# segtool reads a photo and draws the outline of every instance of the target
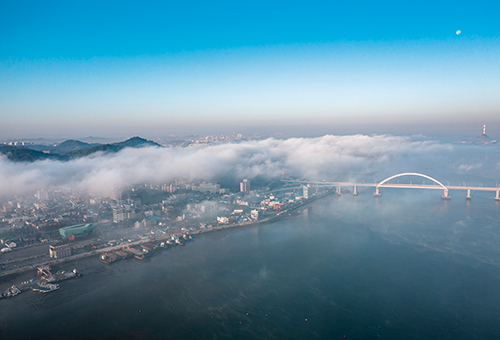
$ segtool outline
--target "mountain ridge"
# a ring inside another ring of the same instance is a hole
[[[162,147],[159,143],[136,136],[120,142],[104,144],[88,143],[82,142],[78,140],[67,140],[54,146],[46,146],[42,148],[29,146],[21,147],[6,145],[0,145],[0,154],[6,155],[9,160],[16,162],[32,162],[49,159],[62,161],[66,161],[87,156],[97,152],[111,153],[115,153],[125,148],[138,148],[151,146],[156,147]]]

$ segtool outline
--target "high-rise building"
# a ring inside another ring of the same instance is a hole
[[[309,185],[303,185],[303,197],[304,199],[308,199],[309,197]]]
[[[172,184],[168,185],[166,184],[161,186],[161,190],[164,191],[171,193],[175,192],[177,189],[177,187],[174,187]]]
[[[205,183],[201,183],[198,185],[193,185],[192,188],[193,191],[197,191],[204,192],[208,191],[212,193],[219,193],[221,188],[219,184],[206,183],[204,182]]]
[[[114,223],[118,223],[124,220],[125,218],[125,214],[123,210],[121,209],[113,209],[113,221]]]
[[[245,192],[243,193],[250,191],[250,181],[246,179],[242,179],[244,180],[240,183],[240,192]]]
[[[38,200],[43,201],[49,200],[48,199],[48,192],[44,190],[38,190],[36,195],[38,199]]]

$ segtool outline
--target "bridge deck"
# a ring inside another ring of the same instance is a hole
[[[444,188],[438,185],[412,184],[392,184],[386,183],[379,185],[376,183],[366,183],[344,182],[319,182],[305,181],[285,180],[286,182],[297,183],[301,183],[314,184],[322,186],[337,186],[342,187],[347,186],[351,187],[355,186],[360,187],[375,187],[379,186],[379,188],[415,188],[426,189],[443,190]],[[483,187],[461,186],[446,186],[446,189],[451,190],[460,190],[483,191],[500,191],[500,187]]]

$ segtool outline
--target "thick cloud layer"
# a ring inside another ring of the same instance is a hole
[[[178,177],[207,180],[229,174],[236,178],[252,178],[256,176],[278,177],[284,173],[291,176],[313,180],[331,180],[338,179],[338,174],[343,174],[344,179],[354,179],[367,169],[383,168],[385,164],[414,155],[425,154],[448,147],[429,141],[412,141],[408,138],[381,135],[375,136],[358,135],[348,136],[327,136],[312,138],[269,139],[244,143],[189,147],[185,148],[155,148],[125,149],[115,154],[95,154],[91,156],[67,162],[45,160],[32,163],[13,163],[3,156],[0,159],[0,195],[4,197],[13,195],[26,194],[41,188],[71,188],[84,192],[108,194],[120,188],[142,183],[167,183]]]

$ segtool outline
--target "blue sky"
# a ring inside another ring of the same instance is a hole
[[[0,133],[4,138],[41,137],[81,137],[91,134],[121,136],[135,135],[154,136],[174,133],[267,132],[287,132],[302,135],[328,133],[467,133],[472,126],[488,123],[492,134],[497,130],[500,136],[500,30],[498,2],[430,1],[409,2],[391,1],[182,2],[78,1],[19,2],[0,3]]]

